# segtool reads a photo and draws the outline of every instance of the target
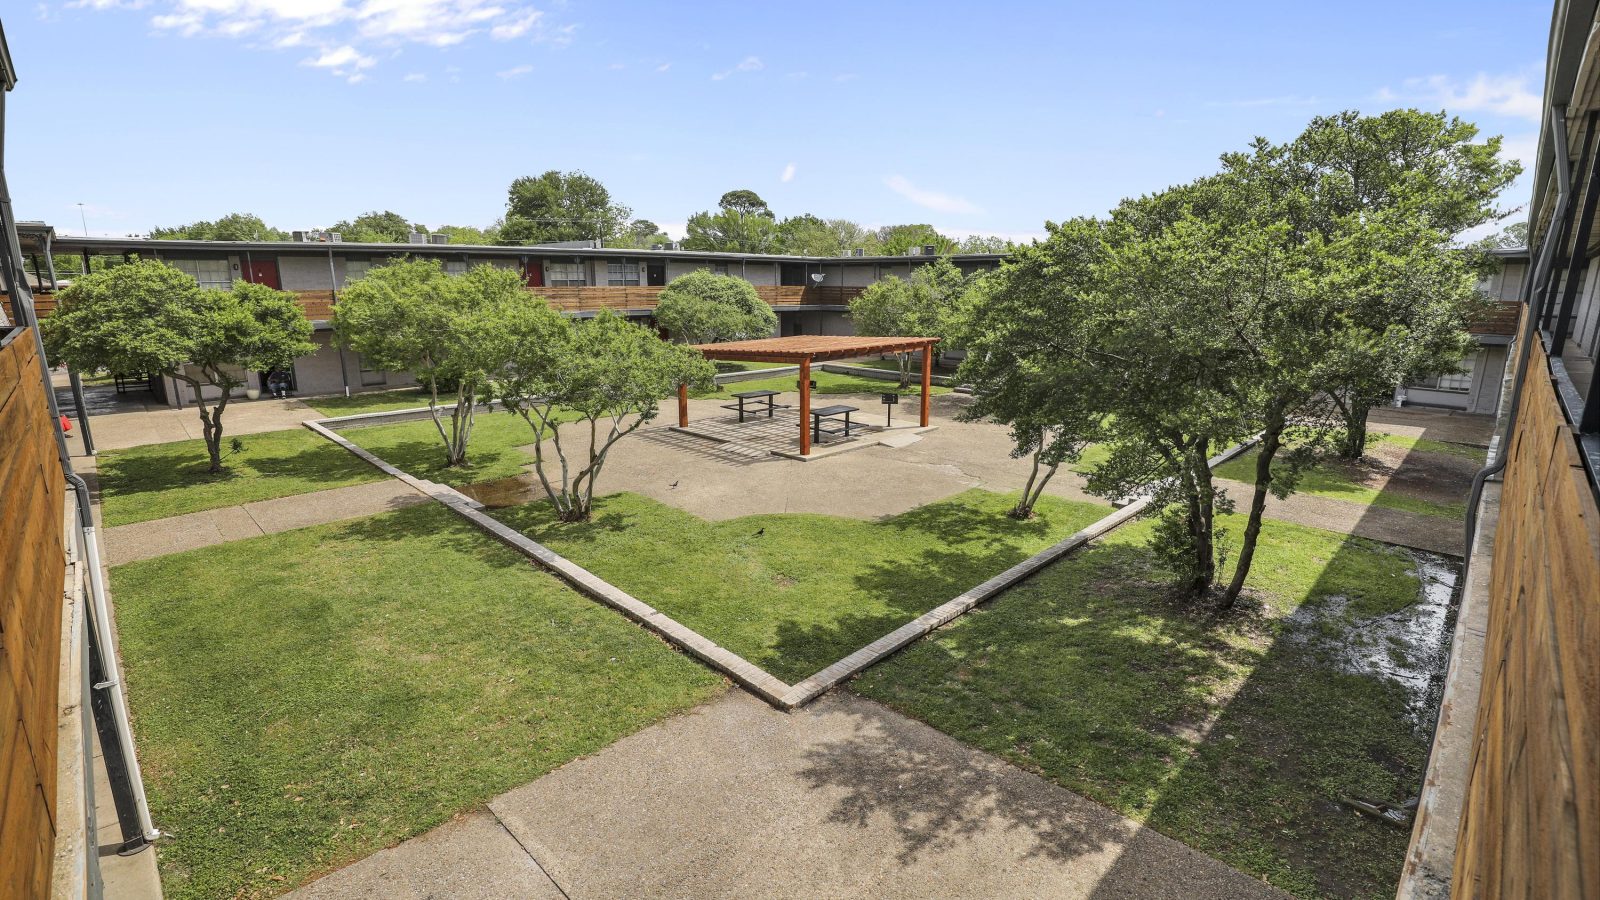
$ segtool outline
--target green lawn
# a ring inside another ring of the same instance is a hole
[[[379,480],[387,476],[331,442],[301,427],[288,430],[238,436],[244,448],[236,453],[225,448],[224,473],[210,475],[204,441],[196,440],[143,446],[100,453],[98,465],[104,523],[107,527]]]
[[[718,374],[725,373],[751,371],[783,367],[792,364],[784,363],[775,363],[744,361],[716,360],[714,365]]]
[[[1296,492],[1360,504],[1399,510],[1427,516],[1456,519],[1465,518],[1465,489],[1460,501],[1444,502],[1410,495],[1392,487],[1379,489],[1360,483],[1335,459],[1303,470]],[[1436,441],[1383,434],[1375,436],[1373,444],[1391,444],[1406,448],[1413,454],[1441,453],[1447,456],[1483,459],[1483,450],[1462,445],[1447,445]],[[1254,482],[1257,453],[1251,450],[1213,470],[1218,477],[1250,484]],[[1443,446],[1450,449],[1441,451],[1434,448]]]
[[[1022,523],[1004,516],[1016,498],[973,489],[955,497],[876,522],[808,514],[759,515],[712,523],[638,495],[620,494],[601,499],[590,524],[557,525],[543,502],[494,511],[497,517],[761,667],[792,684],[1107,514],[1107,507],[1045,497],[1034,520]]]
[[[873,394],[896,390],[897,386],[895,382],[854,375],[849,375],[813,370],[811,379],[818,384],[813,394]],[[736,391],[771,390],[782,392],[797,392],[798,375],[790,374],[761,379],[719,385],[715,391],[695,392],[690,396],[701,398],[730,394]],[[914,383],[910,388],[898,392],[903,394],[920,395],[920,383]],[[935,395],[949,393],[951,388],[934,385],[931,393]]]
[[[445,467],[444,446],[434,422],[427,418],[408,422],[341,429],[341,435],[400,469],[414,476],[456,486],[520,475],[533,460],[532,456],[518,448],[534,443],[534,433],[528,424],[518,415],[499,410],[484,410],[477,412],[469,445],[467,465],[460,467]],[[576,414],[567,413],[557,416],[563,421],[575,420]],[[578,452],[584,452],[588,445],[585,437]]]
[[[413,387],[387,391],[356,393],[349,397],[331,396],[310,398],[302,401],[327,417],[333,417],[401,410],[427,406],[431,394],[420,388]]]
[[[1223,618],[1190,611],[1171,597],[1169,581],[1144,545],[1149,521],[1116,531],[1104,544],[1064,561],[856,679],[853,689],[1057,782],[1241,869],[1303,896],[1392,897],[1407,845],[1407,832],[1364,819],[1337,803],[1343,793],[1400,802],[1417,791],[1426,754],[1428,730],[1408,717],[1406,692],[1380,677],[1350,674],[1331,663],[1328,650],[1301,630],[1289,639],[1284,616],[1304,604],[1330,612],[1319,628],[1399,609],[1418,598],[1408,554],[1367,541],[1280,522],[1267,522],[1250,580],[1259,603]],[[1243,525],[1234,515],[1223,520],[1235,538]]]
[[[575,593],[437,504],[354,521],[299,530],[116,567],[111,574],[137,739],[154,819],[169,835],[157,847],[165,894],[171,899],[267,896],[439,824],[456,814],[666,716],[715,696],[723,681],[614,612]]]
[[[1406,436],[1382,432],[1369,433],[1369,447],[1387,444],[1410,450],[1451,455],[1474,460],[1481,464],[1485,462],[1487,457],[1487,448],[1479,446],[1439,441],[1425,438]]]

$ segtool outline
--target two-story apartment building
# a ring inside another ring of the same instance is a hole
[[[485,263],[518,271],[528,289],[572,316],[591,316],[603,308],[643,322],[652,318],[659,291],[671,280],[698,269],[745,278],[778,313],[778,334],[850,334],[849,302],[870,284],[889,277],[907,278],[915,268],[933,261],[932,249],[900,257],[819,257],[691,251],[672,248],[641,250],[563,244],[534,246],[450,245],[418,234],[408,243],[353,243],[325,233],[296,233],[300,240],[251,242],[70,237],[38,224],[31,231],[31,249],[41,268],[42,291],[37,303],[44,315],[53,307],[56,261],[69,254],[85,258],[115,256],[161,260],[195,277],[203,287],[226,288],[239,279],[294,292],[313,323],[316,351],[294,363],[293,386],[300,395],[330,394],[390,388],[411,383],[409,375],[380,371],[335,342],[331,328],[332,311],[341,290],[373,267],[399,257],[438,259],[448,272],[461,272]],[[1002,254],[960,254],[949,258],[968,272],[998,266]],[[169,379],[152,387],[174,406],[189,401],[176,381]],[[247,373],[247,384],[260,389],[267,373]]]

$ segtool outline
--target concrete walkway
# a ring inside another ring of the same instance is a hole
[[[1286,898],[1285,894],[1096,804],[867,700],[842,692],[790,715],[777,712],[742,692],[731,691],[722,698],[643,731],[493,800],[483,809],[316,881],[289,896],[309,900],[376,897],[681,898],[1193,898]]]
[[[392,478],[387,480],[243,504],[109,528],[105,530],[104,555],[110,566],[257,536],[376,514],[428,501],[429,497]]]
[[[1269,496],[1264,515],[1267,519],[1282,521],[1416,549],[1456,556],[1463,556],[1464,523],[1458,518],[1423,515],[1403,510],[1360,504],[1337,499],[1296,493],[1283,500]],[[1253,490],[1253,485],[1218,478],[1215,483],[1234,500],[1239,511],[1248,512]]]
[[[181,409],[154,407],[144,410],[91,415],[90,424],[97,450],[113,450],[144,445],[202,438],[202,424],[196,409],[191,406]],[[235,400],[230,402],[223,416],[225,436],[298,428],[303,420],[320,418],[321,414],[297,400],[269,399],[255,401]],[[69,404],[64,411],[72,411]]]

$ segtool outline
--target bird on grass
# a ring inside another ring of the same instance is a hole
[[[760,536],[764,535],[765,531],[765,527],[761,527],[756,533],[755,531],[755,536]]]
[[[679,485],[679,481],[674,481],[669,485],[669,489],[675,489]]]

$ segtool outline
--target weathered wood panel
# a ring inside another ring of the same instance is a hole
[[[1531,347],[1530,373],[1523,385],[1519,418],[1510,442],[1494,550],[1484,672],[1473,755],[1457,848],[1452,893],[1459,898],[1554,900],[1600,897],[1600,511],[1580,460],[1574,434],[1561,413],[1542,346]]]
[[[0,896],[8,898],[48,897],[55,832],[59,685],[65,551],[62,523],[65,482],[56,452],[32,334],[24,331],[0,351],[0,492],[0,724],[0,877]]]
[[[36,314],[41,318],[47,317],[55,309],[56,303],[55,293],[34,293],[32,297]],[[4,308],[8,321],[15,323],[17,319],[11,303],[9,294],[0,292],[0,305]]]

